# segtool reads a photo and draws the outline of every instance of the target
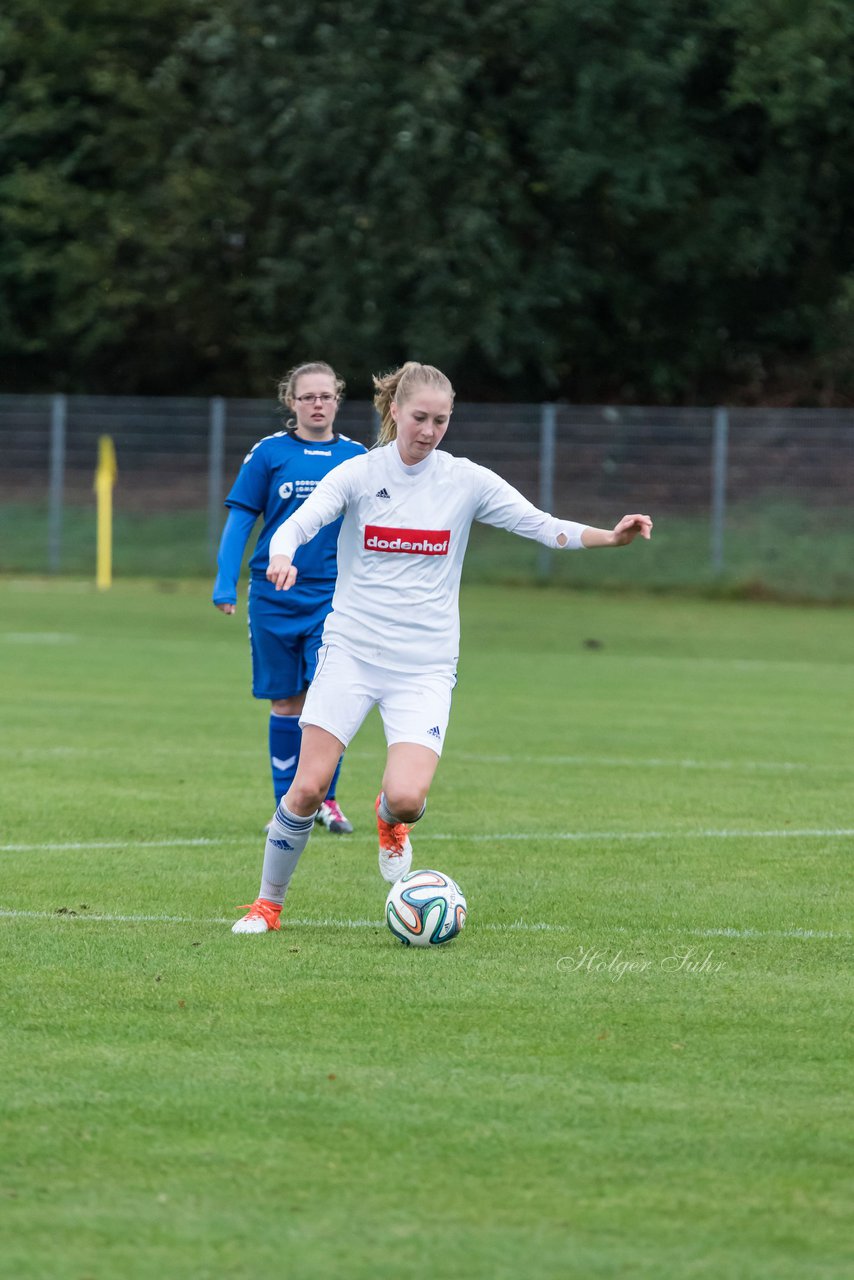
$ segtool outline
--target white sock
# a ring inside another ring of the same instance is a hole
[[[272,820],[267,835],[259,896],[275,903],[282,904],[293,874],[313,828],[315,816],[303,817],[292,814],[287,808],[283,799],[280,803]]]
[[[389,808],[386,800],[385,793],[381,792],[380,801],[378,808],[378,815],[383,821],[395,826],[403,820],[394,815]],[[426,799],[417,816],[411,819],[406,820],[406,825],[412,825],[423,817],[426,810]]]

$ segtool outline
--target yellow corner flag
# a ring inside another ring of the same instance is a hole
[[[96,585],[99,590],[107,590],[111,586],[112,578],[112,492],[117,476],[117,466],[114,445],[111,437],[101,436],[99,440],[98,462],[95,476],[94,487],[97,498],[97,538]]]

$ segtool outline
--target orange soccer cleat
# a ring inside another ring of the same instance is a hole
[[[412,863],[412,847],[409,837],[410,826],[402,822],[394,824],[386,822],[379,816],[380,796],[378,796],[375,803],[379,841],[379,868],[381,876],[389,883],[394,883],[410,870]]]
[[[270,931],[278,931],[281,927],[280,916],[282,909],[282,905],[260,897],[251,904],[243,904],[249,908],[246,915],[232,925],[232,932],[239,934],[258,934]]]

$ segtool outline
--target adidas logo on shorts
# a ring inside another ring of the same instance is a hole
[[[383,487],[374,495],[377,497],[386,499],[390,499],[390,495],[385,487]]]
[[[428,732],[429,735],[439,739],[441,738],[441,734],[440,730],[438,726],[433,726]]]

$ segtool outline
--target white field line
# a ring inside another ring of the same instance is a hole
[[[74,922],[93,922],[117,924],[178,924],[198,926],[231,925],[237,917],[196,918],[181,916],[146,914],[120,914],[77,912],[72,910],[35,911],[0,908],[0,919],[59,920]],[[842,939],[851,937],[851,933],[799,928],[784,930],[770,930],[723,928],[674,930],[693,937],[744,939]],[[384,920],[287,917],[286,924],[288,928],[339,929],[375,929],[384,927]],[[493,932],[552,933],[576,933],[577,926],[521,920],[505,923],[486,922],[474,924],[474,928]],[[621,926],[611,926],[610,932],[625,934],[629,930]]]
[[[529,841],[608,842],[658,840],[731,839],[833,839],[854,837],[854,828],[784,828],[761,830],[739,829],[653,830],[635,831],[519,832],[439,833],[419,832],[419,845],[432,842],[525,842]],[[178,848],[216,848],[241,847],[252,843],[263,849],[263,844],[259,837],[247,836],[243,838],[185,838],[145,841],[86,841],[66,843],[0,844],[0,853],[35,853],[95,850],[136,850]]]

